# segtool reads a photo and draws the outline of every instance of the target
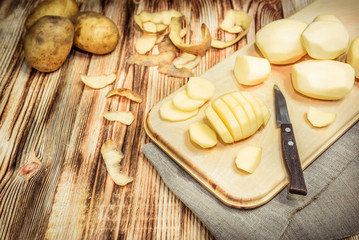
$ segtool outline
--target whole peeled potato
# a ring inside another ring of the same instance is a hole
[[[114,22],[110,19],[98,13],[94,12],[81,12],[70,18],[74,24],[75,30],[74,45],[79,48],[85,51],[97,54],[105,54],[111,52],[116,46],[118,42],[119,36],[117,27]]]
[[[47,15],[60,16],[69,18],[78,13],[79,9],[75,1],[73,0],[45,0],[38,5],[27,19],[25,23],[25,27],[28,29],[35,21],[42,17]]]
[[[26,33],[24,41],[24,48],[25,58],[32,67],[42,72],[51,72],[56,70],[63,64],[71,50],[74,36],[74,27],[72,23],[68,18],[57,16],[44,16],[35,22]]]

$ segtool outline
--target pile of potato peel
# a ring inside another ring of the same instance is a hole
[[[228,11],[220,27],[224,31],[231,33],[240,33],[234,40],[225,42],[213,39],[206,24],[201,24],[202,41],[190,44],[184,42],[182,39],[187,33],[189,29],[189,25],[185,19],[182,13],[172,9],[171,10],[152,13],[144,11],[134,17],[136,25],[142,32],[142,36],[138,38],[135,44],[135,48],[138,54],[132,55],[127,61],[127,63],[145,66],[159,66],[158,71],[165,74],[176,77],[192,77],[191,70],[199,64],[203,55],[212,47],[217,48],[226,48],[236,43],[247,34],[251,21],[249,15],[243,11],[232,10]],[[156,44],[158,44],[159,54],[155,55],[144,55],[151,51]],[[161,45],[168,46],[162,49]],[[183,22],[186,27],[182,28]]]

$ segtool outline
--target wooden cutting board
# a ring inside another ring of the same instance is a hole
[[[294,130],[303,169],[311,163],[326,149],[359,119],[359,84],[357,80],[349,95],[338,101],[325,101],[312,99],[299,94],[292,87],[290,76],[292,65],[280,66],[272,65],[272,70],[269,79],[262,84],[251,87],[243,87],[236,82],[233,73],[234,62],[237,55],[261,56],[253,43],[244,47],[206,72],[202,76],[213,82],[217,88],[213,99],[227,92],[235,90],[241,90],[250,92],[264,100],[270,110],[272,116],[267,126],[248,139],[232,144],[224,144],[220,142],[212,149],[202,149],[191,143],[188,134],[188,125],[195,121],[207,121],[204,116],[205,104],[197,116],[188,120],[174,123],[162,120],[159,115],[159,109],[163,102],[173,97],[175,93],[173,93],[153,107],[147,115],[145,126],[146,132],[154,142],[181,166],[219,199],[226,204],[239,208],[252,208],[257,207],[267,202],[271,199],[289,183],[282,157],[280,143],[280,129],[276,127],[275,122],[273,91],[273,84],[278,84],[285,96]],[[341,20],[349,32],[352,40],[359,35],[359,0],[318,0],[290,18],[311,22],[317,15],[326,14],[333,14]],[[250,145],[261,146],[263,150],[261,162],[253,174],[247,174],[237,169],[234,162],[235,157],[239,149]],[[309,106],[314,106],[323,110],[336,113],[337,117],[334,123],[328,127],[319,129],[311,127],[305,116]],[[341,56],[339,60],[344,61],[346,56]],[[306,55],[302,60],[309,59]]]

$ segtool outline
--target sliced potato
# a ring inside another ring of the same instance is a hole
[[[311,106],[308,111],[307,116],[308,121],[315,127],[325,127],[333,123],[336,117],[336,114],[334,113],[323,111]]]
[[[237,168],[238,168],[245,171],[249,173],[253,173],[258,166],[260,162],[262,153],[262,148],[257,146],[247,146],[249,147],[242,148],[238,151],[237,156],[235,161]]]
[[[252,107],[248,101],[238,92],[232,92],[231,94],[241,105],[246,113],[249,120],[251,132],[254,133],[258,130],[259,127],[257,125],[256,116]]]
[[[175,107],[183,111],[193,111],[197,109],[205,103],[205,101],[203,100],[198,100],[189,98],[185,89],[181,90],[177,93],[176,94],[173,99],[173,103]]]
[[[174,122],[181,121],[188,119],[198,114],[198,109],[197,109],[193,111],[183,111],[175,107],[172,100],[167,100],[169,101],[165,101],[161,106],[159,111],[160,115],[160,117],[164,120],[170,121]]]
[[[118,73],[113,73],[106,75],[102,75],[90,76],[82,74],[80,76],[81,81],[87,86],[95,89],[99,89],[103,88],[108,85],[113,83],[116,79],[116,74]]]
[[[121,96],[123,96],[127,98],[136,102],[141,103],[143,100],[141,96],[129,89],[125,88],[121,88],[117,89],[114,89],[107,93],[106,98],[116,95]]]
[[[130,125],[134,120],[134,116],[132,112],[118,111],[120,112],[105,112],[103,115],[107,120],[112,121],[117,121],[122,123],[126,125]]]
[[[189,133],[191,141],[192,141],[200,146],[200,147],[205,148],[210,148],[216,145],[218,141],[217,140],[216,133],[206,124],[202,122],[194,122],[189,125]]]
[[[263,126],[265,127],[268,123],[271,115],[269,110],[265,103],[259,98],[257,96],[253,96],[254,98],[260,106],[262,111],[263,119]]]
[[[213,83],[206,79],[201,77],[191,77],[188,82],[187,85],[187,94],[190,98],[194,99],[203,100],[207,101],[209,99],[213,96],[215,91],[215,87]]]
[[[250,123],[248,118],[243,108],[242,107],[234,97],[229,93],[222,96],[221,97],[221,98],[226,104],[232,112],[235,117],[239,123],[241,127],[243,135],[243,138],[245,138],[253,134],[255,132],[251,132]]]
[[[220,137],[224,143],[232,143],[234,142],[233,138],[228,129],[225,125],[224,123],[218,115],[214,110],[211,105],[208,105],[204,111],[207,118],[210,123]]]
[[[227,128],[231,134],[235,142],[243,138],[243,135],[241,127],[239,123],[229,108],[223,101],[223,100],[218,98],[212,102],[212,107],[224,123]]]
[[[156,44],[157,36],[153,34],[144,33],[139,39],[137,39],[135,46],[136,51],[140,54],[144,54],[151,50],[154,46]]]
[[[203,56],[210,47],[211,45],[211,41],[212,39],[209,30],[205,24],[202,24],[201,28],[202,36],[202,42],[193,44],[188,44],[184,43],[182,39],[180,34],[181,30],[181,19],[179,18],[172,18],[171,21],[171,30],[169,36],[169,37],[174,45],[178,48],[184,52],[191,53],[191,54]]]
[[[245,12],[243,11],[239,11],[233,10],[226,13],[229,14],[229,15],[227,19],[230,19],[234,24],[235,22],[236,26],[231,26],[230,28],[229,20],[228,20],[223,24],[222,22],[221,28],[228,32],[233,31],[235,32],[239,30],[239,27],[244,30],[233,40],[231,41],[221,41],[213,39],[212,38],[211,46],[215,48],[225,48],[230,46],[234,44],[244,37],[248,32],[251,23],[251,19],[249,15]]]
[[[257,128],[260,128],[262,125],[264,121],[263,120],[262,108],[261,107],[254,98],[254,96],[248,92],[246,92],[242,91],[241,93],[244,98],[250,103],[254,112],[256,116],[257,126]]]
[[[103,158],[108,172],[113,181],[118,185],[123,186],[133,181],[133,178],[126,175],[120,170],[120,163],[122,160],[124,156],[122,152],[121,151],[117,151],[116,148],[115,144],[112,140],[108,140],[102,145],[101,150],[101,154]]]

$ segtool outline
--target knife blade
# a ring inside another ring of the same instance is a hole
[[[289,114],[285,98],[276,83],[273,87],[274,91],[276,121],[277,127],[281,127],[281,139],[282,155],[289,177],[290,182],[288,188],[290,193],[302,195],[306,195],[307,191],[300,160],[295,139],[292,125],[289,116]]]

